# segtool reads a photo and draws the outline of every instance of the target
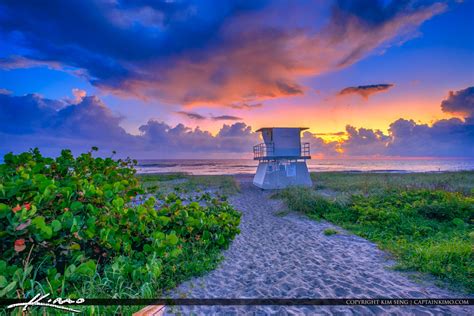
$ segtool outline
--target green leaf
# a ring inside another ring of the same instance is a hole
[[[105,192],[105,196],[107,199],[111,199],[114,195],[114,192],[111,190],[106,190]]]
[[[72,275],[76,269],[76,266],[73,264],[70,265],[66,268],[64,273],[65,277],[68,277]]]
[[[77,232],[79,230],[78,226],[78,222],[76,217],[75,216],[72,220],[72,224],[70,230],[71,233]]]
[[[169,223],[171,219],[169,217],[165,216],[160,216],[159,215],[158,220],[163,226],[165,226]]]
[[[80,250],[81,248],[79,244],[77,243],[73,243],[75,242],[71,243],[70,247],[68,247],[72,250]]]
[[[176,245],[177,244],[179,240],[177,236],[175,236],[177,235],[173,233],[171,234],[166,237],[168,242],[172,245]]]
[[[79,265],[75,271],[75,275],[76,274],[87,276],[93,276],[96,270],[96,265],[94,261],[93,260],[89,260]]]
[[[10,283],[0,291],[0,297],[4,297],[7,296],[8,293],[12,292],[16,289],[17,281],[13,281]]]
[[[218,244],[223,245],[225,243],[225,239],[223,235],[220,235],[218,239],[217,240]]]
[[[202,235],[202,239],[205,240],[205,241],[210,239],[211,235],[209,232],[210,231],[205,230],[207,231],[204,231]]]
[[[32,221],[32,223],[38,230],[42,230],[45,226],[45,218],[42,216],[37,216],[39,217],[35,217]]]
[[[117,209],[122,208],[124,204],[124,200],[122,198],[118,197],[119,198],[115,198],[112,202],[112,203]]]
[[[176,257],[180,255],[182,253],[182,249],[176,248],[177,249],[173,249],[170,253],[171,258],[172,257]]]
[[[71,203],[70,209],[74,212],[76,212],[82,210],[83,206],[83,204],[82,203],[78,201],[75,201]]]
[[[11,212],[10,208],[6,204],[0,203],[0,218],[4,218],[5,217]]]
[[[0,275],[0,288],[4,288],[8,284],[7,280],[4,276]]]
[[[62,226],[61,222],[57,220],[53,220],[51,224],[52,228],[54,232],[57,232],[61,230]]]
[[[41,235],[46,239],[50,239],[52,237],[53,233],[52,228],[49,226],[44,226],[42,230],[41,231]]]

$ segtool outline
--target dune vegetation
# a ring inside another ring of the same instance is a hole
[[[154,191],[145,188],[135,175],[135,161],[106,158],[94,158],[92,151],[75,157],[65,149],[56,159],[43,157],[37,149],[18,155],[6,154],[0,168],[0,284],[0,298],[30,298],[39,293],[51,293],[53,297],[85,298],[151,298],[158,297],[184,280],[204,273],[216,267],[221,257],[221,250],[227,248],[239,230],[240,214],[224,200],[205,195],[197,201],[183,202],[178,194],[160,195],[158,201],[154,196]],[[129,313],[138,307],[97,307],[88,307],[90,312],[104,314]],[[48,314],[55,311],[48,309]]]
[[[444,284],[459,287],[470,293],[474,293],[474,258],[473,249],[474,235],[473,230],[474,208],[474,172],[458,172],[411,174],[326,172],[312,174],[314,188],[289,188],[277,193],[276,197],[284,199],[291,210],[301,212],[316,220],[327,220],[378,244],[380,248],[389,251],[398,259],[397,269],[414,270],[431,274]]]
[[[160,193],[161,192],[165,193],[171,191],[184,193],[195,192],[199,193],[208,190],[212,190],[227,196],[238,193],[240,189],[238,183],[233,176],[227,175],[191,175],[183,173],[165,173],[161,174],[140,174],[136,176],[145,188],[156,187]]]

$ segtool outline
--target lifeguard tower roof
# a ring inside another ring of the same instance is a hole
[[[301,131],[309,129],[310,128],[304,127],[263,127],[257,130],[256,131],[256,132],[260,132],[264,130],[275,129],[277,128],[282,129],[299,129]]]

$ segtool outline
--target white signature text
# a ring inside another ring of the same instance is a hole
[[[30,306],[36,306],[49,307],[71,312],[75,313],[79,313],[81,311],[70,308],[61,305],[69,305],[80,304],[84,303],[85,299],[83,298],[79,298],[75,300],[67,298],[66,299],[58,298],[53,299],[51,298],[44,300],[51,294],[49,293],[44,295],[38,294],[31,299],[30,301],[22,303],[17,303],[6,306],[8,308],[23,307],[22,311],[26,311]]]

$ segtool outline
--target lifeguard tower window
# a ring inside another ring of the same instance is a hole
[[[272,127],[270,128],[262,128],[256,131],[261,132],[263,143],[254,146],[254,159],[259,161],[259,165],[253,182],[257,186],[264,189],[274,189],[283,188],[292,185],[296,185],[311,186],[312,184],[306,164],[306,159],[311,159],[309,143],[301,143],[300,133],[307,128],[284,128],[280,127],[276,128]]]

